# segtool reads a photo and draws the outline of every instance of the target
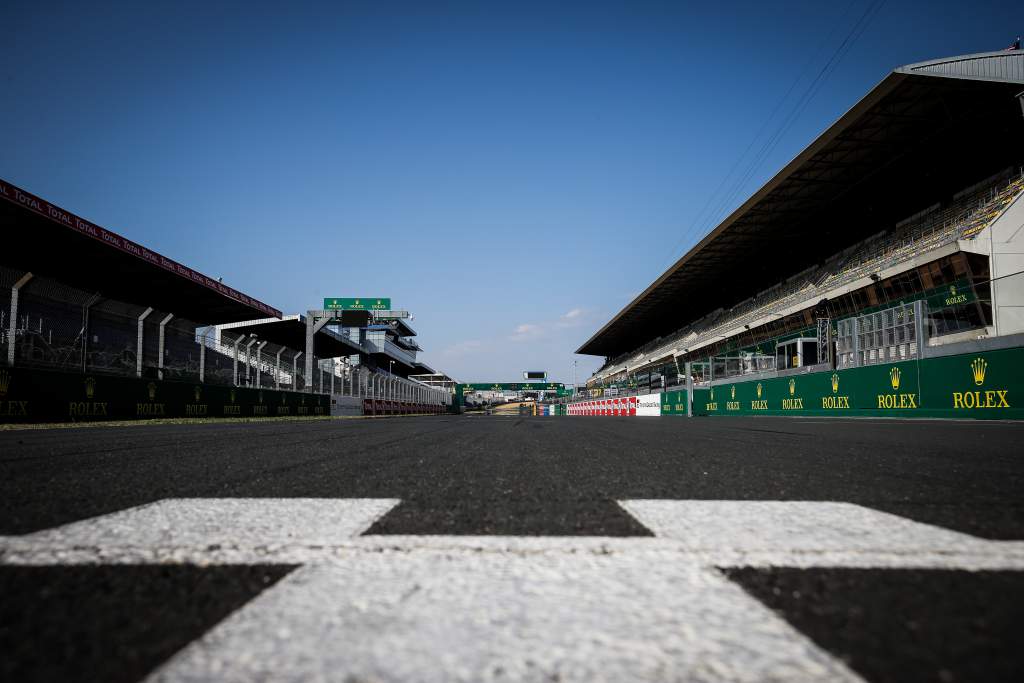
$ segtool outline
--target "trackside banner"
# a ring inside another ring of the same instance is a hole
[[[998,350],[924,359],[788,377],[723,384],[694,391],[693,407],[695,415],[818,415],[892,417],[930,417],[1008,419],[1024,419],[1024,403],[1020,397],[1024,392],[1024,348]]]
[[[636,416],[654,416],[656,417],[661,415],[661,392],[637,397],[637,405]]]
[[[326,395],[139,378],[0,367],[0,422],[75,422],[117,419],[251,417],[330,415],[331,410],[330,398]]]
[[[275,317],[282,317],[282,312],[269,306],[194,270],[147,249],[141,245],[83,219],[34,195],[0,179],[0,197],[34,212],[50,220],[105,244],[112,248],[141,259],[190,281],[204,286],[234,300],[257,309],[265,314]]]

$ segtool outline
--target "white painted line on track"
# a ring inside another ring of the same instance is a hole
[[[192,498],[188,499],[168,499],[40,532],[23,537],[28,544],[45,546],[148,547],[170,546],[205,547],[222,545],[260,547],[283,545],[328,545],[342,543],[363,532],[398,503],[399,499],[243,499]]]
[[[333,565],[312,565],[299,570],[228,618],[209,634],[186,648],[152,676],[153,681],[482,681],[859,681],[850,671],[713,569],[666,563],[661,556],[645,554],[528,557],[418,550],[402,553],[382,553],[344,558]]]
[[[854,552],[907,553],[938,552],[969,554],[991,547],[993,542],[849,503],[790,501],[727,501],[628,500],[619,502],[623,508],[658,537],[676,539],[685,548],[697,551],[777,552],[780,556],[810,552]]]
[[[52,565],[141,563],[248,564],[304,564],[166,662],[151,678],[165,682],[221,680],[528,681],[538,680],[779,681],[855,681],[853,673],[723,576],[715,567],[752,566],[921,568],[1024,570],[1024,542],[981,539],[846,503],[817,502],[628,500],[619,505],[654,532],[656,537],[358,536],[399,502],[393,499],[170,499],[24,536],[0,538],[0,564]]]

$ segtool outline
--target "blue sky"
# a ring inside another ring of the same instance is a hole
[[[547,369],[555,379],[569,381],[575,359],[583,379],[601,360],[573,355],[575,349],[720,219],[764,182],[896,66],[942,56],[1002,49],[1024,30],[1024,5],[1009,2],[885,3],[872,11],[812,99],[736,191],[708,205],[718,189],[748,148],[758,151],[870,6],[871,0],[833,3],[685,3],[681,2],[559,3],[189,3],[27,3],[5,8],[0,55],[4,64],[0,177],[288,312],[305,311],[326,296],[386,296],[413,313],[427,362],[463,381],[516,380],[523,369]]]

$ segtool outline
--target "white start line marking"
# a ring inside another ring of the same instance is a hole
[[[358,536],[400,501],[390,499],[170,499],[24,536],[0,538],[0,564],[234,563],[294,563],[303,565],[167,661],[150,678],[159,681],[343,680],[402,681],[652,680],[667,681],[857,681],[856,675],[722,575],[716,568],[734,566],[926,567],[953,569],[1024,569],[1024,542],[988,541],[846,503],[631,500],[619,504],[655,534],[652,538],[417,536]]]

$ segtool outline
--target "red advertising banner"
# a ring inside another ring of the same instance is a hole
[[[130,240],[83,219],[34,195],[4,181],[0,180],[0,197],[30,210],[42,216],[121,251],[141,259],[190,281],[204,286],[224,296],[254,308],[270,316],[281,317],[281,312],[228,286],[185,266],[152,251]]]

